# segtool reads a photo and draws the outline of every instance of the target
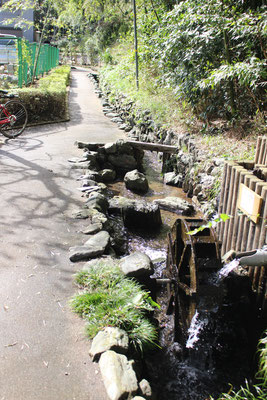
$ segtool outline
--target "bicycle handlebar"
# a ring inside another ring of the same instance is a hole
[[[0,90],[0,98],[10,98],[10,99],[14,98],[18,98],[20,96],[13,94],[6,94],[9,92],[5,93],[2,93],[5,91]]]

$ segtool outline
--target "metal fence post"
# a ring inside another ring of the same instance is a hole
[[[18,86],[21,88],[23,84],[23,73],[22,68],[23,68],[22,64],[23,60],[22,59],[22,40],[21,38],[17,38],[17,42],[18,60]]]

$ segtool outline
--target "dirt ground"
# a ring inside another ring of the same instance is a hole
[[[90,344],[84,333],[85,323],[70,311],[69,302],[76,290],[73,281],[73,274],[83,266],[69,262],[69,247],[83,243],[86,239],[79,233],[82,222],[72,218],[72,212],[80,208],[83,203],[76,179],[81,173],[71,169],[67,159],[81,155],[81,151],[74,146],[74,141],[109,142],[124,137],[123,133],[103,115],[99,99],[95,96],[92,85],[87,77],[87,71],[83,69],[73,70],[70,94],[70,104],[71,122],[28,128],[20,138],[8,141],[2,140],[0,147],[0,182],[1,192],[0,201],[1,241],[0,267],[0,400],[106,400],[107,396],[101,378],[97,364],[93,364],[88,354]]]

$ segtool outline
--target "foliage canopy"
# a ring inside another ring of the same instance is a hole
[[[152,70],[158,86],[171,88],[176,98],[191,105],[194,111],[205,120],[215,117],[246,117],[265,110],[266,104],[266,76],[267,8],[263,0],[178,0],[136,0],[137,11],[139,53],[140,68]],[[77,51],[90,56],[91,62],[98,62],[101,57],[106,61],[121,64],[123,71],[126,58],[130,66],[129,75],[134,74],[133,23],[132,0],[9,0],[5,5],[13,10],[26,8],[33,4],[37,13],[37,28],[42,30],[44,18],[49,14],[49,19],[45,34],[46,38],[62,47],[67,54]],[[124,46],[124,53],[121,58],[111,55],[109,48],[119,43]]]

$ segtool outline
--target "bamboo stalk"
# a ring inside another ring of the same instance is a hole
[[[265,163],[263,162],[266,146],[266,137],[262,137],[261,144],[260,148],[259,157],[258,163],[261,164]]]
[[[243,234],[241,246],[241,251],[246,251],[250,250],[248,247],[249,232],[250,228],[252,230],[254,226],[255,228],[255,223],[248,217],[247,216],[243,229]],[[261,182],[259,178],[253,177],[252,179],[252,176],[249,180],[249,182],[248,187],[255,192],[256,184],[257,183]]]
[[[234,162],[228,162],[226,166],[225,183],[223,199],[223,202],[222,213],[227,214],[229,207],[228,202],[229,196],[230,190],[231,192],[232,176],[232,169],[235,164]],[[225,242],[225,234],[227,225],[225,224],[221,224],[220,235],[220,240],[222,243],[222,247],[221,251],[223,255],[224,254]]]
[[[229,251],[232,247],[232,239],[234,227],[235,218],[237,206],[237,201],[239,186],[240,173],[244,170],[241,166],[235,166],[233,169],[234,176],[233,187],[233,192],[232,196],[231,207],[229,215],[233,216],[229,219],[227,239],[225,252]]]
[[[235,206],[235,211],[233,215],[233,230],[231,238],[231,243],[227,251],[231,249],[236,249],[236,245],[238,234],[238,230],[240,221],[240,217],[238,214],[237,203]],[[245,176],[247,172],[243,167],[240,167],[240,171],[237,178],[236,177],[237,191],[237,197],[241,183],[244,183]]]
[[[265,166],[267,165],[267,146],[265,143],[265,148],[264,152],[263,159],[262,161]]]
[[[254,248],[254,243],[256,232],[257,225],[259,225],[260,222],[261,224],[261,218],[259,223],[257,224],[253,224],[252,227],[249,232],[248,237],[248,247],[247,245],[248,250],[253,250]],[[267,185],[266,184],[260,180],[257,183],[256,181],[255,193],[261,196],[263,188]]]
[[[223,213],[224,201],[224,194],[226,182],[227,170],[227,163],[224,164],[224,165],[222,181],[221,185],[220,196],[218,211],[219,215],[222,213]],[[216,229],[219,240],[221,240],[221,224],[219,224]]]
[[[266,194],[267,190],[267,183],[262,182],[261,187],[261,197],[263,198],[263,202],[260,214],[260,217],[259,222],[256,226],[252,248],[257,249],[255,248],[259,248],[261,240],[261,233],[262,231],[266,230],[266,225],[265,227],[266,222],[267,206]],[[263,236],[264,236],[264,232],[263,232]]]
[[[227,198],[226,205],[225,209],[226,207],[225,214],[230,215],[232,204],[233,190],[235,178],[235,172],[234,168],[235,164],[234,162],[229,162],[231,163],[228,163],[229,174],[227,195],[226,200]],[[226,250],[227,240],[228,236],[229,220],[227,220],[224,224],[223,233],[224,231],[222,242],[222,254],[225,254]]]
[[[259,157],[261,146],[262,138],[260,135],[257,139],[257,142],[255,156],[255,164],[258,164],[259,162]]]
[[[258,246],[259,248],[264,247],[262,246],[266,244],[266,234],[267,216],[267,185],[266,183],[266,187],[263,188],[262,195],[264,205],[263,208],[263,215],[261,225],[259,240]]]

